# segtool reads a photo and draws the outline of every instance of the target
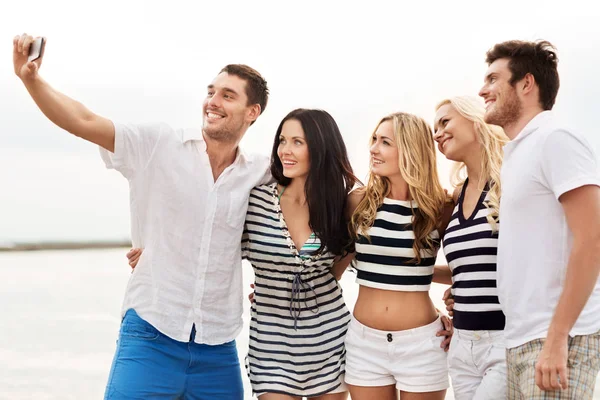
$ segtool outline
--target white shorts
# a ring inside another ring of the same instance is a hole
[[[433,323],[409,330],[386,332],[367,327],[352,317],[345,340],[346,352],[346,365],[345,382],[350,385],[370,387],[386,386],[394,384],[398,390],[417,393],[430,392],[447,389],[449,385],[447,358],[446,354],[440,346],[444,338],[435,336],[443,327],[439,317]]]
[[[449,371],[456,400],[490,400],[507,398],[507,381],[506,352],[503,331],[472,331],[455,329],[448,354]]]

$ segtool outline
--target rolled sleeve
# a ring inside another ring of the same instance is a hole
[[[600,186],[600,180],[596,155],[589,144],[585,139],[565,130],[558,130],[549,134],[544,144],[543,151],[543,161],[542,168],[545,180],[557,199],[565,193],[580,187],[588,185],[593,185]]]
[[[162,133],[165,129],[165,124],[160,123],[135,125],[133,124],[122,124],[113,122],[115,130],[115,136],[114,153],[100,147],[100,155],[105,164],[106,168],[116,170],[129,179],[139,171],[145,168],[150,161],[160,139]]]

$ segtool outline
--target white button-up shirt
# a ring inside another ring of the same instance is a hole
[[[498,297],[507,322],[504,331],[507,348],[513,348],[539,338],[545,338],[563,288],[574,236],[569,228],[559,199],[562,194],[585,185],[600,185],[597,160],[592,148],[585,139],[557,121],[549,110],[534,117],[514,140],[504,146],[504,159],[501,173],[502,191],[500,214],[501,226],[498,245],[497,272]],[[600,279],[570,333],[571,336],[595,333],[600,329]]]
[[[240,150],[233,164],[225,169],[215,183],[201,130],[185,129],[176,130],[165,124],[125,125],[115,123],[115,153],[100,149],[101,155],[107,167],[115,169],[128,179],[130,188],[131,232],[133,245],[145,249],[128,283],[122,309],[122,315],[132,307],[141,317],[170,338],[185,342],[189,341],[193,324],[196,330],[195,342],[213,345],[225,343],[234,339],[242,329],[243,298],[241,252],[241,239],[250,190],[255,186],[265,183],[271,178],[268,172],[269,159],[265,156],[248,156]]]

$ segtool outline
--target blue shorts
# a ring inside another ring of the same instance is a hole
[[[243,387],[239,360],[235,341],[215,346],[194,343],[195,329],[191,334],[190,342],[180,342],[167,337],[147,322],[140,318],[134,310],[130,309],[126,313],[122,322],[116,351],[111,369],[105,394],[105,400],[136,399],[183,399],[187,400],[220,399],[243,399]]]

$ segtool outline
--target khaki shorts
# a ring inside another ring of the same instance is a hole
[[[560,399],[587,400],[592,400],[596,380],[600,367],[600,331],[594,334],[570,337],[568,344],[568,389],[556,391],[543,391],[538,388],[535,382],[535,364],[543,346],[544,339],[537,339],[515,348],[507,349],[508,398],[518,400]]]

